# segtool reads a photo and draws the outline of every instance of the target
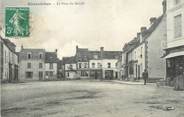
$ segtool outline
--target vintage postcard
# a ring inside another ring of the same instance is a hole
[[[1,88],[0,93],[1,103],[1,111],[0,115],[3,117],[184,117],[184,0],[0,0],[0,80]]]

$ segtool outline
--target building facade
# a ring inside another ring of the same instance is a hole
[[[100,51],[93,51],[89,50],[86,48],[79,48],[77,45],[76,47],[76,53],[74,57],[65,57],[63,58],[63,62],[65,66],[65,77],[68,78],[72,78],[73,80],[74,76],[76,78],[84,79],[88,78],[97,79],[113,79],[118,78],[118,72],[117,63],[122,53],[121,51],[104,51],[104,48],[102,47],[101,46]]]
[[[0,73],[1,81],[4,82],[14,82],[18,81],[18,68],[19,70],[18,61],[18,56],[16,52],[15,53],[15,48],[16,48],[15,44],[8,40],[9,39],[3,39],[0,35]]]
[[[58,77],[58,66],[60,61],[59,60],[57,57],[57,50],[54,51],[56,52],[46,52],[45,55],[45,79],[50,80],[56,80]]]
[[[78,74],[77,73],[77,64],[76,59],[73,55],[72,57],[64,57],[63,60],[64,73],[64,77],[67,79],[75,79],[79,78]]]
[[[140,31],[135,38],[124,46],[123,51],[125,62],[124,68],[126,72],[125,71],[125,75],[130,81],[131,79],[135,80],[140,79],[142,78],[142,74],[144,70],[147,70],[149,75],[149,81],[151,82],[157,80],[166,78],[165,77],[166,70],[165,68],[166,64],[164,59],[162,58],[165,54],[164,50],[166,47],[166,41],[167,37],[166,30],[166,18],[165,11],[164,11],[162,16],[161,16],[157,18],[154,17],[150,18],[150,25],[148,29],[145,27],[141,27]]]
[[[166,52],[167,56],[165,56],[166,62],[167,63],[166,70],[167,70],[166,77],[169,82],[174,82],[176,78],[177,77],[184,74],[184,1],[182,0],[169,0],[165,1],[167,2],[167,45]]]
[[[20,76],[20,80],[24,81],[26,80],[30,81],[28,80],[43,80],[45,75],[44,73],[45,71],[45,50],[43,49],[26,49],[22,47],[20,52],[19,53],[19,62],[20,68],[19,72]]]
[[[19,72],[20,76],[20,80],[24,81],[41,80],[52,80],[57,79],[57,62],[60,60],[57,57],[57,52],[47,52],[43,49],[30,49],[24,48],[22,47],[20,52],[19,53],[19,60],[20,68]]]
[[[76,46],[76,55],[75,56],[77,64],[76,63],[77,67],[77,74],[81,77],[79,78],[87,79],[85,78],[90,78],[89,62],[89,50],[86,48],[78,48],[78,46]]]

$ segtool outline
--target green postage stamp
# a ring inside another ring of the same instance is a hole
[[[30,33],[29,30],[29,8],[27,7],[6,7],[5,12],[5,36],[10,37],[28,37]]]

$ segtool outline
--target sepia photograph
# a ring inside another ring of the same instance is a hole
[[[184,117],[184,0],[0,0],[0,98],[1,109],[0,117]]]

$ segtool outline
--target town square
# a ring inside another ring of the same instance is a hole
[[[64,3],[64,1],[47,0],[44,2],[28,0],[30,2],[19,0],[14,1],[8,0],[2,0],[0,16],[0,60],[1,98],[1,116],[4,117],[123,117],[184,117],[184,17],[184,0],[142,0],[136,2],[133,0],[111,0],[108,2],[101,0],[96,4],[97,1],[85,0],[87,1],[70,1],[67,3],[77,3],[72,5],[58,4],[56,3]]]

